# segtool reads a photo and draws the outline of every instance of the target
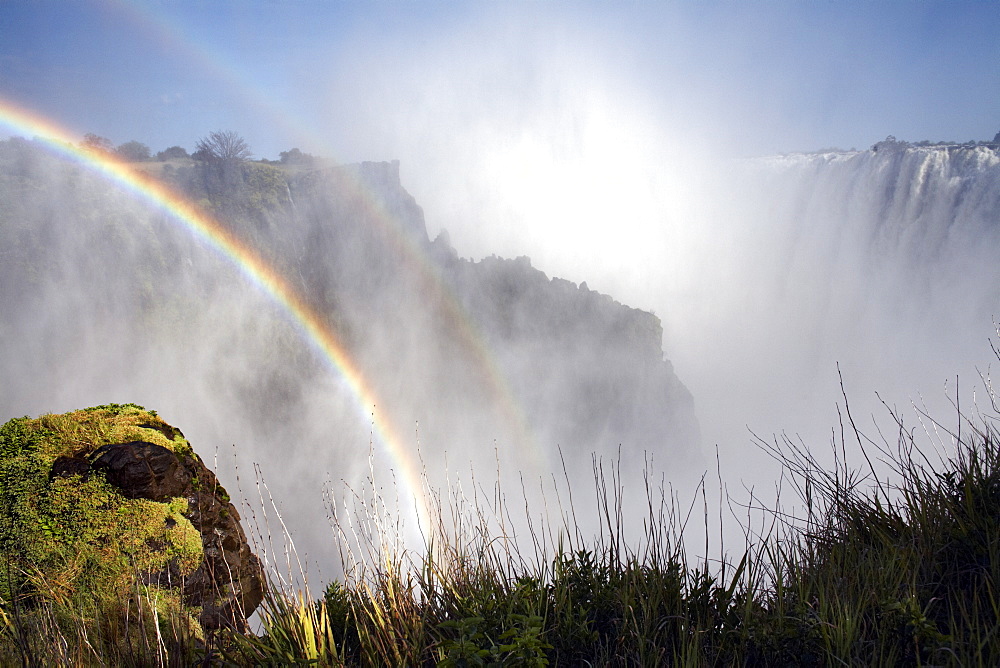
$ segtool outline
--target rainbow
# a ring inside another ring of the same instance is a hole
[[[380,233],[395,255],[405,261],[412,277],[418,282],[420,291],[434,305],[449,324],[475,365],[479,380],[490,395],[494,408],[502,414],[518,454],[517,461],[522,471],[526,469],[534,476],[546,471],[541,449],[533,435],[524,411],[512,392],[503,372],[499,367],[481,332],[454,294],[442,280],[439,271],[433,264],[428,255],[418,244],[413,236],[402,231],[392,215],[388,214],[374,195],[360,183],[354,182],[356,189],[369,220]]]
[[[494,406],[502,416],[513,442],[507,452],[516,452],[519,467],[540,475],[548,468],[521,404],[514,396],[482,334],[451,290],[442,282],[440,272],[410,235],[403,233],[394,217],[388,214],[369,190],[356,182],[357,191],[372,223],[382,232],[384,238],[405,261],[424,293],[431,297],[461,341],[480,374],[480,380],[489,392]],[[263,95],[250,76],[224,53],[207,49],[205,45],[191,40],[187,30],[163,11],[121,0],[112,0],[111,4],[121,17],[129,21],[151,41],[189,61],[200,71],[208,72],[230,92],[241,97],[247,106],[265,115],[271,124],[283,128],[287,134],[306,142],[306,146],[322,146],[326,143],[318,138],[304,119],[294,110],[278,106],[272,97]]]
[[[375,393],[334,332],[271,265],[214,219],[168,187],[107,156],[83,149],[74,144],[73,134],[40,115],[18,107],[12,102],[0,99],[0,124],[17,132],[29,134],[42,141],[52,150],[94,171],[180,223],[200,240],[230,261],[245,278],[289,313],[307,340],[346,382],[360,411],[371,419],[375,438],[388,451],[406,488],[404,498],[412,495],[417,507],[418,519],[426,531],[430,516],[415,449],[407,448],[391,422],[375,410],[379,404]]]

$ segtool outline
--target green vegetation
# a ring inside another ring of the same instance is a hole
[[[476,529],[434,558],[424,556],[410,574],[383,566],[351,583],[331,585],[324,600],[325,628],[340,653],[326,657],[330,665],[597,665],[992,665],[1000,653],[996,583],[1000,566],[1000,442],[992,428],[964,431],[954,456],[938,469],[929,466],[905,430],[894,447],[859,439],[891,463],[893,483],[864,481],[845,466],[824,472],[810,453],[789,443],[773,448],[798,486],[809,517],[749,546],[736,562],[717,569],[687,563],[678,543],[666,539],[677,531],[652,499],[643,548],[632,551],[620,541],[620,523],[612,519],[595,549],[569,544],[545,567],[526,567],[499,537]],[[617,498],[604,498],[598,512],[616,508]]]
[[[130,430],[142,429],[144,438],[166,437],[135,422],[156,418],[127,404],[80,411],[71,419],[12,420],[0,430],[7,504],[21,507],[3,528],[5,566],[0,656],[5,663],[32,652],[43,663],[86,665],[126,662],[145,646],[144,665],[202,662],[206,665],[434,665],[439,666],[658,665],[993,665],[1000,654],[1000,440],[990,417],[963,423],[953,436],[954,450],[935,465],[900,422],[897,443],[869,440],[855,430],[852,434],[865,449],[865,476],[847,466],[843,439],[835,468],[825,471],[809,451],[786,441],[760,445],[780,459],[798,491],[803,517],[793,521],[774,509],[774,529],[716,568],[707,560],[690,564],[683,548],[681,525],[671,503],[647,481],[646,537],[633,547],[623,540],[617,480],[596,469],[603,532],[588,542],[572,527],[552,533],[548,526],[532,529],[528,555],[493,528],[496,520],[481,509],[492,506],[501,517],[510,515],[502,500],[489,504],[452,499],[452,514],[467,518],[446,531],[440,506],[431,548],[420,555],[399,547],[374,518],[358,518],[372,542],[343,558],[348,576],[329,585],[320,599],[273,583],[264,604],[259,635],[222,632],[199,638],[175,601],[157,605],[160,635],[134,628],[127,648],[102,635],[105,644],[83,643],[81,629],[99,616],[94,603],[75,598],[84,581],[124,563],[110,551],[126,547],[106,544],[73,522],[55,523],[43,519],[99,511],[101,494],[111,493],[94,480],[94,502],[60,498],[58,484],[43,494],[34,481],[63,444],[88,428],[90,414],[118,421],[113,433],[86,435],[116,440]],[[122,619],[161,594],[117,580],[101,604],[118,606],[103,619]],[[8,548],[27,531],[41,547],[23,555]],[[156,513],[142,506],[128,521],[142,521]],[[889,467],[876,479],[871,456]],[[59,550],[71,540],[90,549]],[[169,505],[164,511],[176,517],[180,508]]]
[[[209,162],[242,162],[248,160],[252,157],[252,151],[244,138],[234,131],[220,131],[213,131],[207,136],[199,140],[196,145],[196,150],[192,157],[198,160]]]
[[[173,186],[214,215],[229,223],[234,229],[246,231],[268,227],[271,219],[278,216],[290,206],[289,187],[285,172],[280,167],[269,164],[232,159],[203,159],[192,161],[164,173],[163,177]]]
[[[203,560],[201,535],[184,515],[188,508],[187,499],[176,498],[160,503],[142,499],[126,499],[97,472],[56,475],[52,465],[60,458],[80,460],[101,445],[143,440],[178,452],[191,449],[179,433],[168,439],[169,428],[153,413],[133,404],[112,404],[59,415],[14,419],[0,427],[0,623],[3,627],[0,662],[7,666],[14,657],[36,657],[41,664],[59,660],[57,649],[74,646],[73,657],[84,657],[84,640],[94,656],[119,659],[127,655],[143,656],[156,647],[142,641],[156,637],[158,617],[172,636],[198,637],[201,633],[192,610],[185,609],[176,593],[144,580],[145,575],[171,570],[182,577],[194,571]],[[58,648],[45,643],[62,635]]]
[[[151,159],[151,151],[148,146],[135,140],[131,140],[117,147],[115,150],[116,155],[121,159],[127,162],[143,162]]]

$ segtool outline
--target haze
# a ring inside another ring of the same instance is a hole
[[[340,162],[399,159],[402,183],[423,209],[431,239],[444,230],[462,258],[529,256],[544,273],[587,285],[635,308],[653,310],[664,323],[664,353],[694,396],[707,461],[718,445],[730,484],[769,484],[774,470],[751,445],[751,430],[766,437],[784,430],[825,447],[838,420],[839,364],[862,417],[881,411],[874,392],[902,407],[912,399],[945,406],[945,382],[958,375],[972,386],[986,367],[996,301],[993,248],[967,232],[918,272],[913,267],[919,247],[907,241],[877,259],[877,276],[866,274],[874,256],[836,226],[851,215],[871,221],[876,211],[841,203],[840,196],[860,197],[844,174],[825,177],[823,192],[806,179],[818,166],[755,162],[750,158],[826,148],[867,149],[890,134],[908,140],[989,140],[1000,128],[1000,5],[974,2],[695,3],[585,2],[103,2],[43,3],[11,0],[0,5],[0,96],[77,132],[101,135],[118,144],[135,138],[157,151],[176,144],[192,150],[197,140],[216,128],[238,130],[259,157],[273,158],[293,147]],[[10,406],[23,413],[75,408],[45,404],[39,387],[37,404]],[[812,237],[795,223],[807,219],[829,225]]]

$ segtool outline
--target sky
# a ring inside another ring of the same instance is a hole
[[[891,134],[912,141],[991,139],[1000,128],[1000,9],[996,2],[817,2],[668,2],[620,1],[242,0],[229,1],[3,0],[0,4],[0,97],[51,119],[81,137],[92,132],[119,144],[135,139],[158,151],[177,144],[192,152],[198,139],[215,130],[235,130],[246,138],[257,158],[275,159],[292,147],[341,162],[400,159],[403,183],[424,207],[432,235],[446,229],[462,257],[530,255],[544,270],[563,275],[600,257],[614,256],[616,278],[597,279],[598,290],[625,292],[644,277],[620,272],[619,254],[652,241],[643,231],[658,223],[664,199],[679,200],[706,155],[751,156],[834,147],[863,149]],[[613,216],[626,218],[638,234],[616,243],[597,231]],[[574,250],[559,241],[582,231]]]
[[[832,147],[866,147],[889,134],[913,140],[988,139],[1000,128],[1000,8],[994,2],[615,2],[362,0],[102,1],[4,0],[0,5],[0,93],[81,133],[93,132],[119,143],[136,138],[157,150],[176,144],[191,148],[198,138],[221,127],[245,134],[258,157],[272,158],[296,144],[344,161],[398,157],[407,151],[403,115],[420,122],[422,134],[472,133],[478,123],[490,123],[510,141],[510,127],[522,127],[542,109],[570,115],[582,105],[606,103],[607,123],[650,123],[667,133],[682,133],[745,155]],[[547,119],[557,125],[572,118]]]

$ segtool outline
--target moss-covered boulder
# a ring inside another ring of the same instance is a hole
[[[151,411],[129,404],[96,407],[63,414],[10,420],[0,428],[0,604],[6,609],[27,610],[44,605],[79,611],[82,618],[99,618],[107,608],[140,597],[165,611],[191,619],[197,631],[232,626],[240,628],[263,598],[264,579],[261,564],[248,545],[238,514],[214,474],[208,470],[182,434]]]

